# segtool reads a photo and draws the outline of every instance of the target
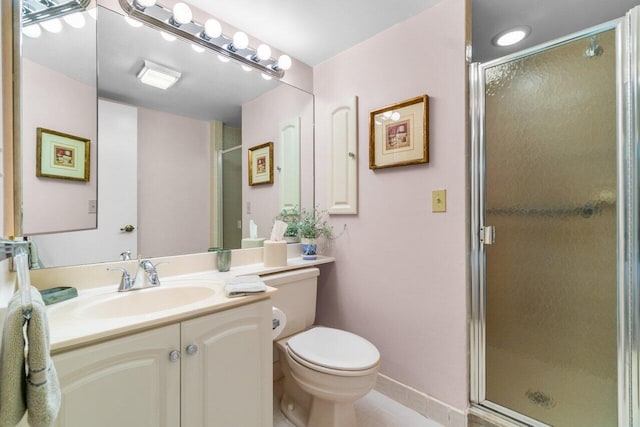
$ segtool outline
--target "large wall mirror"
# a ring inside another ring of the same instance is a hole
[[[203,51],[180,39],[126,18],[124,11],[91,5],[82,13],[58,21],[16,26],[14,35],[21,38],[19,105],[21,173],[14,177],[22,196],[21,227],[16,233],[32,238],[44,267],[115,261],[125,252],[150,257],[206,252],[210,247],[240,248],[243,237],[248,237],[250,219],[257,223],[260,237],[267,237],[274,219],[284,204],[313,207],[313,94],[275,80],[265,80],[258,71],[244,71],[237,63],[221,61],[214,52]],[[274,183],[248,186],[248,149],[273,141]],[[177,83],[165,90],[141,83],[140,70],[157,65],[181,73]]]

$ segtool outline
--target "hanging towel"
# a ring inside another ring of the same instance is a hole
[[[50,357],[49,333],[45,307],[39,292],[31,286],[32,311],[30,320],[25,322],[20,294],[16,293],[10,301],[7,310],[0,354],[0,427],[13,426],[19,422],[26,409],[29,424],[34,427],[46,427],[52,425],[56,418],[60,407],[61,395],[57,375]],[[25,353],[28,364],[28,375],[26,374]],[[25,332],[27,339],[25,343]]]
[[[227,297],[235,297],[248,295],[262,292],[266,292],[267,288],[266,286],[259,276],[240,276],[229,279],[226,281],[224,290]]]

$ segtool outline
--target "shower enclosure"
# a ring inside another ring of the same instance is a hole
[[[506,419],[520,425],[567,427],[629,427],[638,423],[638,286],[637,179],[638,7],[624,18],[502,59],[471,66],[472,164],[471,262],[473,326],[471,336],[471,397],[475,412]]]

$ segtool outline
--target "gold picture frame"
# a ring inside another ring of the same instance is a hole
[[[40,177],[81,181],[88,182],[90,179],[90,140],[88,139],[52,130],[44,128],[38,127],[37,132],[36,167],[36,176]]]
[[[423,95],[370,112],[370,132],[369,169],[378,169],[424,163],[429,163],[428,95]]]
[[[249,185],[273,184],[274,180],[274,168],[273,164],[274,152],[274,142],[268,142],[248,149],[248,161],[249,165],[248,169],[249,175]]]

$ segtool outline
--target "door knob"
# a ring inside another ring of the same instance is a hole
[[[180,353],[178,350],[174,350],[169,353],[169,358],[170,362],[175,362],[179,360],[180,358]]]
[[[198,350],[198,346],[194,344],[189,344],[191,345],[186,346],[186,353],[189,355],[194,355],[196,354]]]
[[[126,225],[119,230],[122,231],[129,233],[135,230],[135,227],[132,225]]]

